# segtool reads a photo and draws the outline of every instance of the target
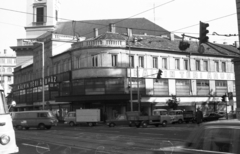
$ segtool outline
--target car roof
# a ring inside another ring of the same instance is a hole
[[[51,112],[48,110],[35,110],[31,111],[23,111],[11,112],[14,113],[32,113],[39,112],[37,113],[42,112]]]
[[[154,109],[154,111],[168,111],[165,109]]]
[[[215,126],[220,125],[237,126],[240,126],[240,120],[236,119],[233,119],[229,120],[220,120],[211,122],[203,123],[203,126],[208,126],[217,125]]]

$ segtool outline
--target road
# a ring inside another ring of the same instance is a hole
[[[169,125],[166,127],[162,127],[148,126],[148,128],[139,128],[123,126],[113,127],[110,128],[104,125],[96,126],[97,127],[79,126],[71,127],[62,125],[54,127],[49,130],[40,130],[36,129],[24,130],[16,130],[17,144],[19,148],[19,154],[116,154],[136,154],[152,154],[154,150],[162,148],[168,146],[173,146],[182,145],[186,139],[189,134],[196,126],[195,124],[175,124],[173,125]]]

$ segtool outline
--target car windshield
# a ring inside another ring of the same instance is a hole
[[[240,130],[238,129],[234,129],[234,127],[216,126],[209,126],[207,127],[202,127],[193,131],[193,132],[188,141],[186,144],[186,148],[190,149],[207,151],[224,152],[228,152],[232,153],[237,147],[234,147],[234,144],[238,145],[239,143],[239,136]]]
[[[4,93],[3,91],[0,91],[0,114],[7,114],[8,112],[8,110],[5,98]]]
[[[48,112],[48,117],[52,118],[55,117],[52,112]]]

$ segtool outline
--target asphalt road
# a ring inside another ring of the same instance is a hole
[[[175,124],[173,125],[169,125],[166,127],[162,127],[148,126],[148,128],[139,128],[124,126],[119,126],[110,128],[104,125],[95,126],[95,127],[82,126],[78,126],[72,127],[61,125],[54,127],[49,130],[40,130],[36,129],[24,130],[16,130],[17,144],[19,148],[19,154],[116,154],[124,153],[129,154],[153,154],[156,150],[158,151],[162,148],[168,146],[173,146],[182,145],[190,133],[196,126],[196,124]]]

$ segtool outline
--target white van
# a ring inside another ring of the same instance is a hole
[[[45,110],[37,110],[33,111],[27,111],[13,112],[11,113],[12,117],[13,126],[20,130],[24,128],[27,130],[31,127],[35,128],[44,129],[51,129],[52,126],[56,126],[58,122],[58,121],[52,113],[51,111]]]
[[[181,110],[171,110],[173,111],[169,111],[169,115],[171,118],[171,122],[172,124],[177,123],[181,124],[182,123],[184,122],[183,111]]]

